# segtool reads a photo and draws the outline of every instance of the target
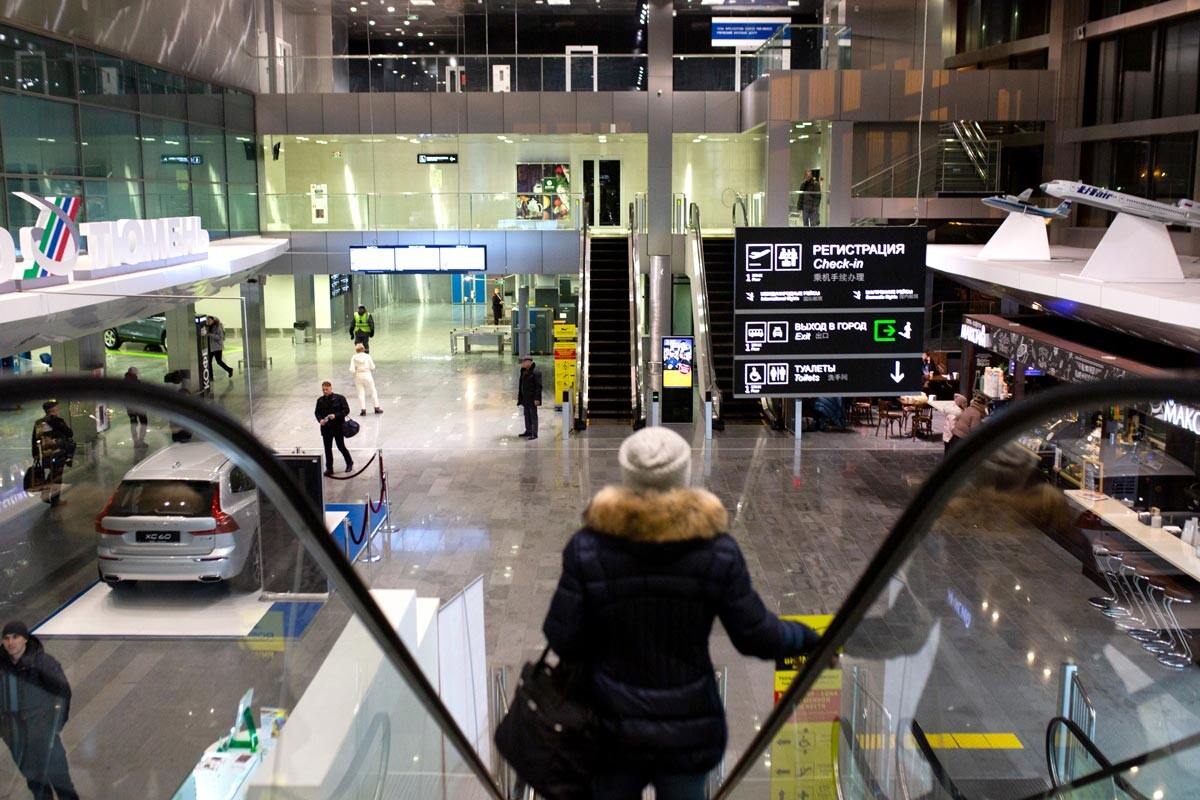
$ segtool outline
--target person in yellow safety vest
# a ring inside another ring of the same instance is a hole
[[[353,315],[353,324],[351,330],[351,338],[355,344],[362,344],[365,352],[369,353],[369,339],[374,336],[375,328],[373,316],[367,312],[365,306],[361,305]]]

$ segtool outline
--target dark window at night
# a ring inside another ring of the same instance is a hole
[[[1105,124],[1195,114],[1200,103],[1200,16],[1184,20],[1133,29],[1112,38],[1088,42],[1086,68],[1089,91],[1085,93],[1083,125]]]
[[[1044,34],[1049,31],[1049,0],[958,0],[956,52],[962,53]]]

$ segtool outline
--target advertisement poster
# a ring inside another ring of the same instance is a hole
[[[555,388],[554,403],[556,407],[562,402],[563,392],[570,390],[574,395],[577,370],[576,362],[577,352],[577,329],[575,325],[557,321],[553,324],[554,345],[553,343]]]
[[[328,224],[328,189],[326,184],[310,184],[310,192],[311,220],[312,224]]]
[[[842,672],[839,667],[823,672],[805,698],[780,730],[771,744],[770,777],[770,799],[777,800],[838,800],[835,770],[841,701]],[[774,695],[776,704],[796,676],[803,659],[786,658],[776,662]],[[823,635],[834,615],[802,615],[782,618],[802,622]]]
[[[693,384],[693,371],[694,367],[693,350],[693,337],[687,336],[663,337],[663,389],[674,388],[690,389]]]
[[[517,191],[515,217],[522,220],[570,220],[570,165],[563,163],[520,163],[516,165]]]

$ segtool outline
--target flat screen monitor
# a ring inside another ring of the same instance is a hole
[[[663,337],[662,344],[663,370],[663,388],[679,388],[690,389],[693,385],[694,358],[693,337],[687,336]]]
[[[397,272],[440,272],[440,254],[441,248],[434,246],[410,246],[395,248],[395,268]]]
[[[478,273],[487,272],[486,245],[385,245],[381,246],[350,246],[351,272],[388,273]]]
[[[350,248],[350,264],[352,272],[396,272],[395,249],[391,247],[357,246]]]

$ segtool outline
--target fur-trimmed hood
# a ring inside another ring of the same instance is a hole
[[[681,488],[663,492],[651,491],[639,492],[623,487],[611,486],[603,489],[595,496],[584,514],[584,523],[592,530],[638,542],[655,543],[679,542],[697,539],[712,539],[728,529],[728,515],[721,501],[713,494],[703,489]]]

